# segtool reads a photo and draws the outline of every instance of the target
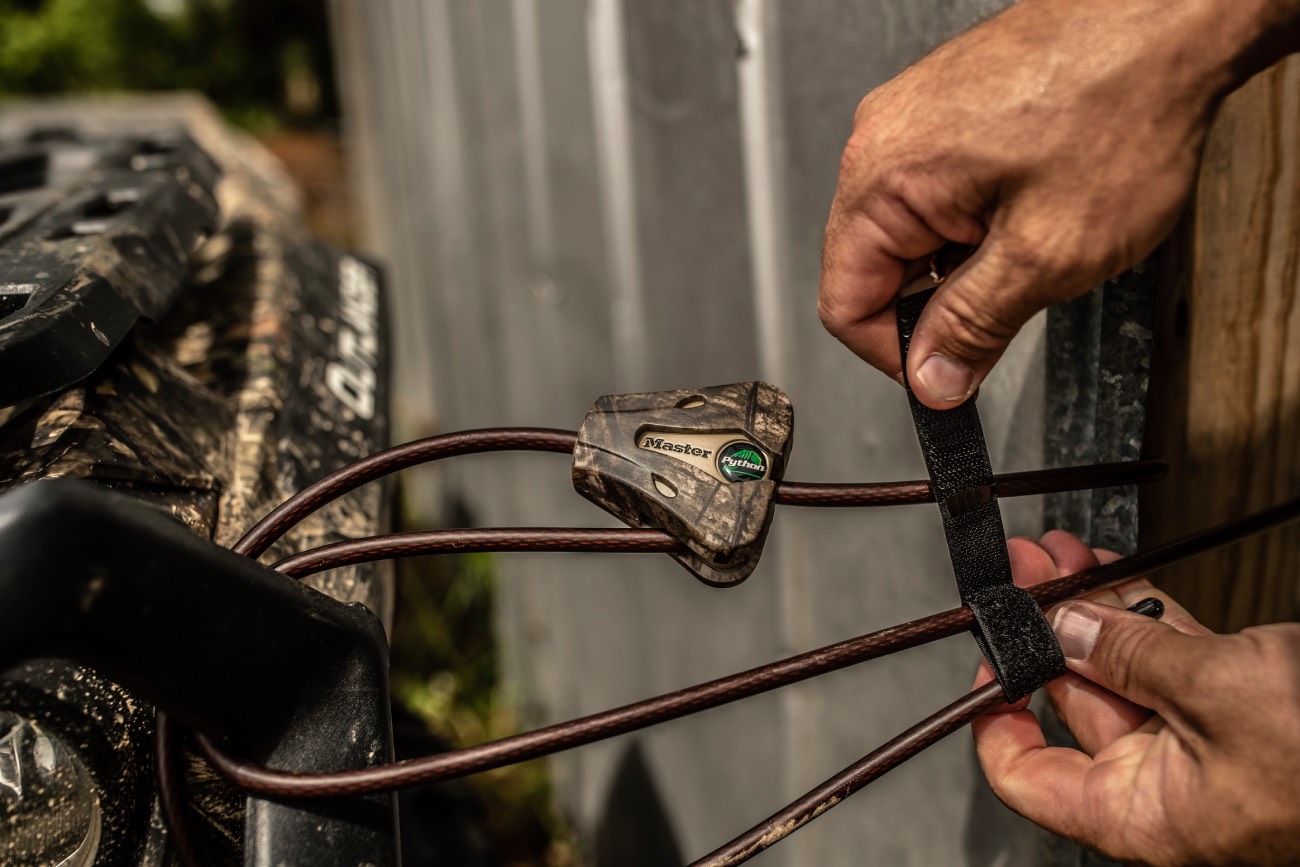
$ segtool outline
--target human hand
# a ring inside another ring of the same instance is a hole
[[[1182,607],[1142,579],[1086,596],[1088,603],[1065,602],[1049,614],[1072,672],[1046,686],[1047,694],[1081,746],[1079,750],[1047,746],[1035,716],[1023,706],[979,718],[972,724],[979,758],[993,790],[1006,805],[1041,826],[1121,860],[1157,864],[1300,864],[1300,624],[1257,627],[1234,635],[1215,635],[1195,621]],[[1115,559],[1109,552],[1090,550],[1074,536],[1058,531],[1047,534],[1039,544],[1027,539],[1012,539],[1010,549],[1016,584],[1027,587]],[[1160,622],[1121,610],[1142,598],[1159,597],[1167,606]],[[993,678],[986,663],[977,678],[977,686]]]
[[[867,96],[857,109],[826,231],[818,308],[826,328],[866,361],[899,380],[901,372],[893,304],[909,267],[950,242],[979,248],[945,283],[924,311],[913,340],[907,376],[921,402],[938,410],[960,404],[975,391],[1026,320],[1052,303],[1082,295],[1097,283],[1135,264],[1170,231],[1193,185],[1209,121],[1221,97],[1283,51],[1276,34],[1294,27],[1296,0],[1209,0],[1171,4],[1162,0],[1026,0],[937,50]]]

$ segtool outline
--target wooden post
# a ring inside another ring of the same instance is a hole
[[[1193,208],[1166,250],[1145,451],[1170,460],[1170,478],[1145,496],[1142,515],[1145,542],[1159,541],[1249,513],[1300,494],[1300,250],[1300,61],[1289,60],[1262,73],[1225,103],[1209,137]],[[1292,526],[1168,571],[1160,583],[1215,630],[1236,630],[1252,624],[1295,619],[1300,610],[1300,528]]]

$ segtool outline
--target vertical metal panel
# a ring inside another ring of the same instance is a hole
[[[854,106],[861,96],[941,38],[1002,3],[898,0],[655,0],[486,0],[480,3],[335,0],[341,68],[375,251],[391,263],[397,290],[400,411],[448,429],[512,422],[574,426],[598,394],[769,377],[791,394],[800,422],[790,477],[813,479],[904,478],[924,474],[903,396],[824,333],[814,312],[820,236]],[[920,507],[886,512],[781,511],[762,567],[738,590],[708,590],[664,558],[500,557],[503,635],[523,706],[532,720],[552,721],[663,692],[948,606],[956,599],[936,514]],[[976,656],[971,642],[957,639],[637,735],[683,856],[697,857],[968,687]],[[759,859],[759,864],[1025,864],[1026,835],[983,793],[967,737],[958,736]],[[536,456],[472,461],[443,476],[450,491],[472,502],[481,523],[604,525],[610,521],[570,491],[563,458]],[[1028,330],[980,395],[996,466],[1010,471],[1039,463],[1042,326]],[[633,737],[552,761],[564,802],[589,841],[625,806],[610,791]],[[1036,532],[1042,510],[1029,503],[1007,509],[1010,531]]]
[[[659,0],[653,3],[624,3],[628,90],[634,144],[638,238],[643,266],[643,317],[648,333],[648,374],[641,386],[660,388],[741,380],[753,376],[757,355],[754,324],[736,70],[737,43],[732,0]]]
[[[799,478],[899,478],[925,475],[906,405],[893,385],[865,367],[825,334],[814,311],[821,236],[854,110],[860,98],[950,32],[989,10],[989,4],[924,2],[810,0],[799,5],[779,4],[777,108],[784,133],[785,220],[789,233],[789,274],[784,321],[792,343],[792,368],[786,385],[799,414],[799,439],[789,472]],[[940,529],[932,509],[919,507],[881,513],[781,514],[776,532],[787,583],[782,612],[784,638],[791,648],[804,648],[951,605],[957,600]],[[783,863],[841,865],[880,863],[907,865],[1017,863],[1033,845],[1025,827],[990,800],[965,735],[953,738],[822,819],[824,827],[794,836]],[[976,656],[968,641],[956,639],[818,682],[787,697],[786,793],[802,792],[967,687]],[[980,401],[994,465],[1003,470],[1038,463],[1041,331],[1031,326],[982,391]],[[1041,526],[1035,505],[1007,504],[1008,532],[1036,532]]]
[[[586,31],[589,54],[599,176],[602,190],[611,278],[613,323],[621,379],[625,384],[644,380],[647,368],[647,340],[643,324],[645,311],[641,254],[639,245],[632,145],[632,127],[628,64],[626,59],[622,0],[592,0],[589,6],[589,21]]]
[[[1152,427],[1146,444],[1169,457],[1176,472],[1143,506],[1152,521],[1142,527],[1149,541],[1163,540],[1280,502],[1300,492],[1300,308],[1296,301],[1300,272],[1296,238],[1300,235],[1300,138],[1300,63],[1292,57],[1253,79],[1224,103],[1208,137],[1193,209],[1162,263],[1162,308],[1158,326],[1156,372],[1153,376]],[[1214,630],[1231,631],[1262,622],[1293,620],[1300,616],[1300,529],[1292,527],[1211,554],[1161,576],[1163,586],[1187,603],[1191,612]]]
[[[785,307],[790,275],[785,193],[784,157],[782,120],[778,104],[780,67],[778,62],[779,6],[759,0],[736,0],[737,73],[745,189],[748,205],[749,253],[753,275],[752,288],[755,304],[756,334],[760,368],[764,377],[774,382],[784,382],[790,373],[792,335],[786,325]]]

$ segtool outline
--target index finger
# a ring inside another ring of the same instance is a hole
[[[942,247],[945,241],[902,202],[891,197],[878,196],[859,204],[847,205],[838,197],[833,205],[824,238],[818,308],[825,327],[858,356],[901,383],[902,372],[894,307],[899,290],[910,277],[926,273],[922,259]]]
[[[1079,827],[1080,819],[1088,814],[1085,796],[1087,776],[1094,766],[1094,760],[1083,752],[1069,748],[1049,747],[1036,717],[1031,711],[984,715],[971,723],[980,764],[995,794],[1008,807],[1039,825],[1058,834],[1075,838],[1087,836],[1085,828]]]

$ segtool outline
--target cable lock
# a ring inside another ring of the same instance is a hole
[[[199,736],[197,745],[212,766],[243,789],[266,796],[313,798],[380,792],[461,776],[548,754],[681,717],[975,628],[971,611],[961,607],[637,703],[473,747],[364,769],[327,773],[294,773],[261,767],[226,754],[219,745]],[[329,502],[366,483],[408,467],[458,455],[511,450],[570,452],[576,436],[568,431],[518,428],[471,431],[434,437],[394,447],[362,459],[327,476],[299,492],[262,519],[231,550],[256,558],[293,526]],[[533,550],[682,551],[681,543],[665,532],[649,528],[616,530],[551,529],[478,530],[396,534],[329,545],[285,559],[275,568],[296,577],[349,563],[452,550]],[[1082,592],[1134,577],[1300,516],[1300,501],[1294,501],[1230,524],[1033,588],[1028,592],[1037,605],[1046,606]],[[936,501],[931,483],[916,482],[842,484],[773,482],[772,504],[832,507],[902,505]],[[1156,481],[1165,474],[1163,462],[1144,462],[1034,471],[995,478],[1006,495],[1024,495]],[[202,857],[189,833],[182,780],[173,771],[176,745],[161,711],[157,736],[159,783],[165,820],[181,846],[182,863],[197,867]],[[907,735],[875,751],[862,768],[851,769],[856,789],[913,755],[931,741]],[[734,841],[722,850],[736,855],[697,862],[702,865],[735,865],[780,840],[833,804],[826,802],[798,822],[761,834],[760,844],[736,853]],[[984,695],[974,705],[961,701],[943,713],[943,729],[950,730],[983,707]],[[920,727],[941,737],[937,716]],[[990,702],[1001,699],[1001,685],[991,684]]]

